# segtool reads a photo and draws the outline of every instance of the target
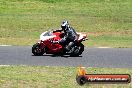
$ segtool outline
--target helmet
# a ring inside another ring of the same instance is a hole
[[[63,21],[61,25],[62,30],[67,30],[69,26],[69,25],[68,21]]]

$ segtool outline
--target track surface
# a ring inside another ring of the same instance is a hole
[[[105,49],[97,48],[85,48],[85,50],[81,57],[76,57],[62,56],[64,57],[58,56],[49,55],[37,56],[33,56],[33,54],[31,52],[31,46],[3,46],[5,47],[0,46],[0,64],[3,65],[32,65],[49,66],[80,66],[80,65],[88,67],[107,67],[124,68],[131,68],[132,66],[132,48],[103,48]]]

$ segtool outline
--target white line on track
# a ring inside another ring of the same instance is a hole
[[[11,45],[0,45],[1,46],[13,46]]]
[[[0,65],[0,67],[7,67],[11,65],[9,65]]]
[[[110,47],[96,47],[99,48],[112,48]]]

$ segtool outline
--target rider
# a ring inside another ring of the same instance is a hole
[[[70,26],[68,22],[69,21],[63,21],[61,25],[61,30],[55,30],[57,31],[61,31],[59,32],[64,31],[64,36],[61,40],[57,41],[52,42],[54,43],[67,44],[67,46],[65,48],[68,52],[75,43],[78,37],[76,31],[71,27]]]

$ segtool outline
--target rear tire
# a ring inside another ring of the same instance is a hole
[[[79,45],[80,49],[78,54],[81,55],[83,53],[84,49],[84,46],[81,42]]]
[[[69,55],[72,56],[77,56],[81,55],[84,50],[84,45],[81,43],[75,46],[77,46],[76,50],[74,46],[74,51]]]
[[[34,44],[32,48],[32,53],[36,56],[40,56],[44,54],[44,49],[40,49],[40,45],[37,43],[38,44]]]

